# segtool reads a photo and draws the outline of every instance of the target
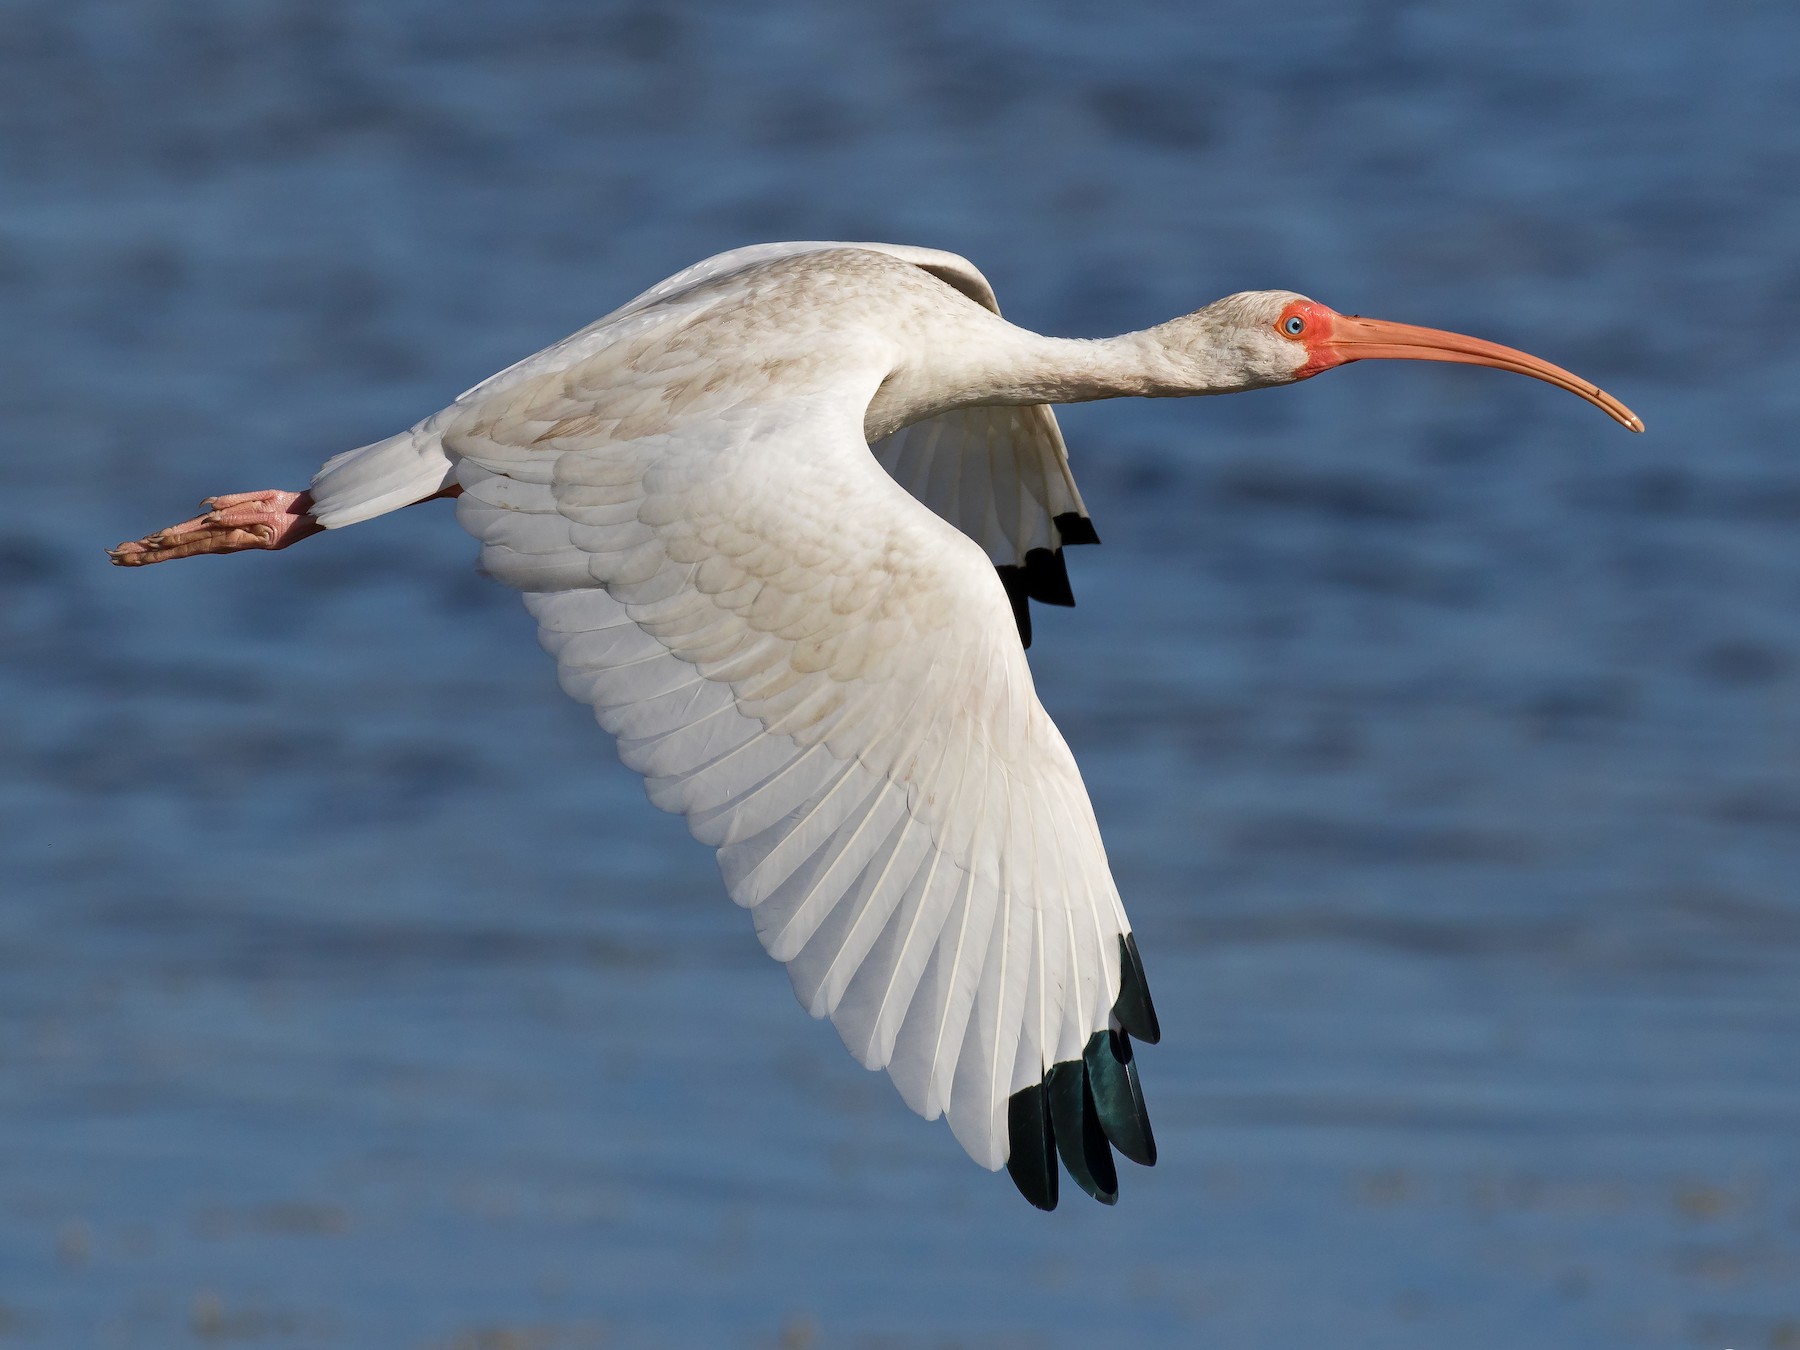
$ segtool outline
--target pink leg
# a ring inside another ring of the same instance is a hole
[[[264,490],[211,497],[201,503],[209,509],[205,514],[108,551],[115,565],[138,566],[206,553],[227,553],[251,549],[278,550],[324,529],[307,513],[313,501],[308,493]]]
[[[211,497],[201,503],[210,509],[203,515],[108,550],[115,565],[138,566],[206,553],[228,553],[252,549],[279,550],[324,529],[309,513],[313,503],[309,493],[264,490]],[[462,493],[460,485],[454,484],[420,500],[452,499]]]

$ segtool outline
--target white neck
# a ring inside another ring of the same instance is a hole
[[[932,343],[890,376],[870,406],[865,430],[875,440],[911,422],[958,407],[994,405],[1062,404],[1120,397],[1173,397],[1229,392],[1252,386],[1241,366],[1214,342],[1202,311],[1150,329],[1102,339],[1068,339],[1043,336],[986,315],[966,333],[934,334]]]
[[[1099,339],[1071,339],[1047,337],[1014,327],[1011,342],[980,354],[967,371],[971,391],[980,390],[980,396],[972,401],[987,404],[1069,403],[1128,396],[1154,397],[1199,392],[1173,362],[1156,329]]]

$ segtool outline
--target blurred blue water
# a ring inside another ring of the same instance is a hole
[[[1800,1343],[1800,567],[1795,308],[1800,299],[1800,12],[1770,0],[1344,4],[688,3],[13,0],[0,53],[0,876],[0,1345],[432,1347],[721,1346],[1790,1347]],[[298,483],[326,453],[400,429],[476,380],[707,252],[775,237],[900,239],[966,252],[1021,323],[1076,335],[1147,325],[1241,287],[1291,286],[1343,309],[1463,329],[1539,351],[1619,393],[1651,426],[1633,439],[1562,393],[1485,371],[1364,367],[1254,398],[1073,408],[1064,422],[1105,547],[1071,556],[1080,609],[1039,617],[1039,690],[1080,756],[1145,953],[1167,1035],[1142,1061],[1164,1161],[1126,1176],[1120,1205],[1033,1213],[803,1016],[680,824],[651,811],[580,709],[564,702],[513,598],[471,575],[471,544],[431,507],[282,553],[127,574],[97,549],[179,516],[205,492]]]

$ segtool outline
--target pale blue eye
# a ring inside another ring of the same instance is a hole
[[[1305,330],[1305,322],[1300,316],[1290,316],[1282,325],[1284,331],[1291,336],[1299,336]]]

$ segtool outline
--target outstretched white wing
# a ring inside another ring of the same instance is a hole
[[[1035,1204],[1054,1205],[1057,1152],[1083,1187],[1109,1201],[1117,1186],[1108,1143],[1144,1163],[1155,1156],[1127,1038],[1156,1039],[1155,1020],[1084,787],[1067,746],[1038,702],[1003,591],[982,548],[909,499],[868,455],[859,416],[873,390],[800,392],[689,420],[668,413],[682,376],[665,365],[638,399],[616,362],[649,359],[625,345],[565,368],[503,383],[447,414],[440,431],[463,489],[458,518],[483,544],[483,568],[524,593],[568,693],[592,705],[659,807],[685,815],[696,837],[716,848],[727,886],[814,1016],[829,1016],[861,1064],[886,1068],[909,1105],[929,1118],[941,1113],[977,1162],[1008,1169]]]

